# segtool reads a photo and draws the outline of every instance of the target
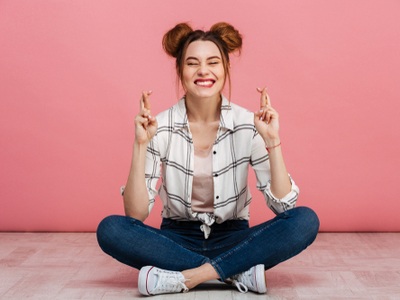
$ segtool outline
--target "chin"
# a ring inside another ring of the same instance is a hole
[[[202,98],[206,98],[217,97],[221,95],[222,94],[222,90],[213,88],[214,89],[207,89],[209,90],[202,89],[204,90],[199,90],[197,89],[191,92],[187,91],[186,95],[191,95],[195,97]]]
[[[199,98],[210,98],[219,97],[221,93],[219,92],[215,93],[196,93],[195,96]]]

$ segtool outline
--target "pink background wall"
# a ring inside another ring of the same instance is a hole
[[[320,216],[322,231],[400,231],[400,202],[398,196],[400,133],[397,119],[400,111],[400,1],[335,0],[329,1],[213,1],[162,0],[142,1],[11,1],[1,0],[0,7],[0,230],[45,231],[92,231],[105,215],[123,213],[122,200],[118,192],[128,175],[134,131],[133,119],[138,110],[138,99],[142,89],[153,89],[153,114],[160,112],[175,103],[177,96],[173,63],[162,51],[161,39],[164,32],[180,21],[190,21],[193,26],[207,29],[216,22],[223,20],[233,23],[245,36],[242,57],[232,59],[233,76],[232,101],[253,110],[259,108],[256,87],[267,85],[274,105],[281,115],[283,145],[289,170],[301,189],[299,204],[313,207]],[[253,225],[271,216],[255,186],[254,177],[251,173],[250,184],[253,192],[252,219]],[[161,218],[159,204],[147,221],[156,226]]]

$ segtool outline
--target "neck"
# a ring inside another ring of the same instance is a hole
[[[190,122],[208,122],[219,121],[220,117],[220,110],[222,101],[222,97],[218,94],[217,96],[208,98],[200,98],[198,99],[192,96],[188,95],[185,96],[186,102],[185,100],[186,105],[187,115]]]

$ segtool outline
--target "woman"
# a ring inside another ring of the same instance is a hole
[[[229,54],[241,49],[242,37],[234,27],[226,23],[216,23],[209,31],[193,30],[187,23],[180,23],[167,32],[163,39],[163,47],[168,54],[176,58],[176,70],[185,93],[178,103],[155,118],[151,114],[151,91],[143,92],[140,102],[140,111],[135,120],[135,136],[131,169],[123,194],[126,216],[109,216],[100,223],[97,233],[99,244],[104,251],[123,263],[139,269],[138,287],[141,294],[150,295],[188,291],[203,282],[215,279],[236,285],[240,292],[253,291],[259,293],[266,293],[265,271],[301,252],[314,241],[319,227],[319,222],[315,213],[309,208],[295,206],[299,190],[287,172],[282,153],[279,132],[279,117],[268,96],[266,88],[257,89],[260,94],[260,110],[252,113],[232,103],[222,95],[226,82],[230,83]],[[249,206],[251,197],[247,184],[248,168],[249,164],[255,170],[258,188],[263,194],[269,207],[278,216],[257,226],[249,228]],[[153,206],[156,193],[156,186],[158,178],[162,179],[159,195],[163,202],[162,222],[160,230],[143,224]]]

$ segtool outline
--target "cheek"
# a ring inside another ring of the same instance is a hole
[[[222,66],[223,67],[219,68],[218,72],[218,76],[222,79],[224,79],[226,77],[226,73],[224,67]]]
[[[189,70],[191,69],[187,69],[185,67],[182,71],[182,81],[186,81],[188,82],[192,80],[193,75],[191,71]]]
[[[190,83],[190,77],[188,73],[183,71],[182,74],[182,75],[180,79],[181,79],[182,86],[185,87]]]
[[[222,69],[222,71],[221,69],[218,75],[218,76],[221,80],[225,82],[226,78],[226,74],[224,69]]]

